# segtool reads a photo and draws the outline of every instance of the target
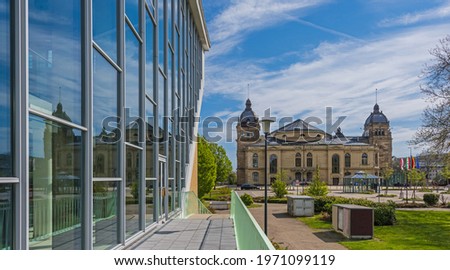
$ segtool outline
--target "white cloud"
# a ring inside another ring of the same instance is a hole
[[[314,50],[315,60],[307,62],[298,62],[284,69],[267,71],[256,62],[237,62],[231,61],[218,63],[209,58],[206,67],[206,84],[205,91],[206,95],[217,94],[224,95],[239,102],[243,109],[247,93],[246,85],[251,82],[252,90],[250,95],[254,111],[261,115],[266,108],[271,107],[272,113],[279,117],[299,115],[302,119],[308,116],[315,116],[325,119],[325,106],[333,107],[334,117],[342,115],[348,116],[342,125],[344,133],[348,135],[359,135],[366,118],[372,110],[375,102],[375,89],[379,89],[379,104],[391,122],[400,125],[394,128],[405,128],[405,120],[414,120],[416,126],[420,126],[420,116],[426,104],[421,95],[419,88],[420,80],[418,76],[426,62],[431,58],[428,52],[448,31],[450,24],[428,26],[388,35],[366,43],[356,42],[349,40],[337,43],[323,43]],[[410,140],[416,127],[409,127],[405,132],[393,134],[400,140]]]
[[[391,18],[383,20],[379,23],[379,26],[383,27],[402,26],[414,24],[421,22],[439,19],[446,18],[450,17],[450,1],[446,1],[445,3],[438,7],[433,9],[426,10],[421,12],[413,13],[408,13],[401,16],[395,18]]]
[[[291,17],[290,15],[300,10],[320,5],[330,0],[233,0],[230,6],[224,10],[221,14],[214,18],[209,27],[212,41],[214,45],[214,49],[209,53],[209,57],[228,52],[243,40],[244,36],[249,32],[275,25],[280,22],[289,20]]]

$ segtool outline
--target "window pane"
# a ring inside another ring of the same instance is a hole
[[[160,73],[159,74],[158,96],[158,118],[159,136],[158,138],[160,143],[159,144],[159,154],[164,155],[165,155],[165,143],[166,145],[165,131],[166,127],[165,124],[167,120],[165,117],[165,80],[164,76]]]
[[[29,93],[30,107],[47,114],[55,116],[81,125],[81,98],[82,94],[81,87],[81,45],[80,0],[74,0],[60,1],[54,0],[47,1],[29,0]]]
[[[13,233],[13,184],[0,184],[0,250],[8,250],[12,249]]]
[[[125,8],[126,14],[129,19],[134,27],[137,31],[139,34],[139,26],[138,28],[139,22],[139,0],[128,0],[124,1],[126,2]]]
[[[139,171],[139,150],[134,148],[128,147],[126,157],[126,233],[127,237],[131,236],[139,231]]]
[[[117,59],[117,11],[116,13],[117,5],[117,0],[92,0],[93,14],[93,36],[94,40],[109,56],[112,60],[116,61]],[[61,3],[65,3],[63,0]]]
[[[29,241],[30,249],[59,249],[70,250],[81,249],[81,202],[82,188],[81,167],[82,160],[80,152],[81,131],[31,115],[29,124],[30,136],[30,144],[29,149],[30,153],[29,182],[30,199],[29,226]],[[72,157],[72,163],[68,165],[67,162],[58,162],[59,158],[65,157],[70,153]]]
[[[138,145],[140,141],[139,136],[139,106],[140,102],[139,91],[139,48],[140,44],[131,30],[126,25],[126,99],[126,111],[125,109],[126,117],[126,141],[134,144]]]
[[[110,249],[119,244],[118,235],[118,215],[117,217],[118,210],[119,182],[93,182],[93,206],[94,236],[93,241],[94,249]]]
[[[147,95],[153,99],[154,99],[154,73],[154,35],[155,27],[152,19],[147,14],[146,19],[146,68],[146,82],[145,80],[146,87],[146,91]]]
[[[158,32],[159,38],[158,36],[159,41],[158,45],[159,53],[159,58],[158,62],[160,67],[164,70],[164,62],[165,48],[167,43],[165,39],[164,30],[164,4],[165,0],[159,0],[158,3]]]
[[[10,58],[10,18],[9,9],[10,1],[0,0],[0,177],[12,176],[12,145],[13,145],[11,137],[11,105]],[[0,242],[0,250],[1,248],[1,240]]]
[[[156,214],[154,211],[154,198],[156,198],[156,180],[147,180],[146,183],[146,226],[150,225],[156,221]]]
[[[154,173],[154,157],[153,159],[154,151],[154,105],[148,100],[146,100],[146,125],[147,129],[146,148],[146,177],[149,178],[156,177]]]
[[[98,53],[94,50],[93,99],[93,107],[94,105],[93,116],[94,152],[93,169],[94,177],[119,177],[118,164],[118,150],[117,146],[121,135],[117,123],[118,108],[117,85],[117,71]]]

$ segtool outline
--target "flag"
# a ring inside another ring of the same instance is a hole
[[[417,156],[415,160],[416,164],[416,168],[420,169],[419,157]]]
[[[410,158],[408,158],[410,157],[406,158],[406,170],[409,170],[410,168]]]
[[[415,162],[415,158],[413,157],[411,157],[411,169],[414,169],[416,167]]]
[[[403,170],[404,170],[404,162],[403,158],[400,158],[400,169]]]

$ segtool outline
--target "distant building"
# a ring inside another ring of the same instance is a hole
[[[342,185],[344,177],[353,176],[357,171],[362,171],[379,176],[384,167],[392,167],[392,136],[388,119],[380,109],[377,103],[364,123],[364,131],[362,136],[345,136],[339,127],[334,134],[330,134],[299,119],[270,133],[268,141],[268,178],[273,182],[277,173],[285,170],[290,181],[298,180],[303,181],[311,181],[315,170],[319,167],[321,179],[331,185]],[[237,184],[249,183],[260,185],[264,183],[264,138],[257,118],[251,107],[251,101],[247,100],[245,109],[241,114],[237,128]]]

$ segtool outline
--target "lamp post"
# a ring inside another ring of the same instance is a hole
[[[274,121],[273,117],[270,117],[270,111],[268,111],[268,115],[266,110],[265,115],[261,120],[262,126],[262,127],[265,137],[265,148],[264,152],[265,154],[264,181],[264,185],[265,189],[264,194],[264,232],[267,236],[267,227],[268,223],[267,218],[268,220],[267,199],[268,199],[267,192],[267,173],[268,175],[267,168],[267,148],[268,142],[267,142],[269,131],[270,133],[270,124]]]

